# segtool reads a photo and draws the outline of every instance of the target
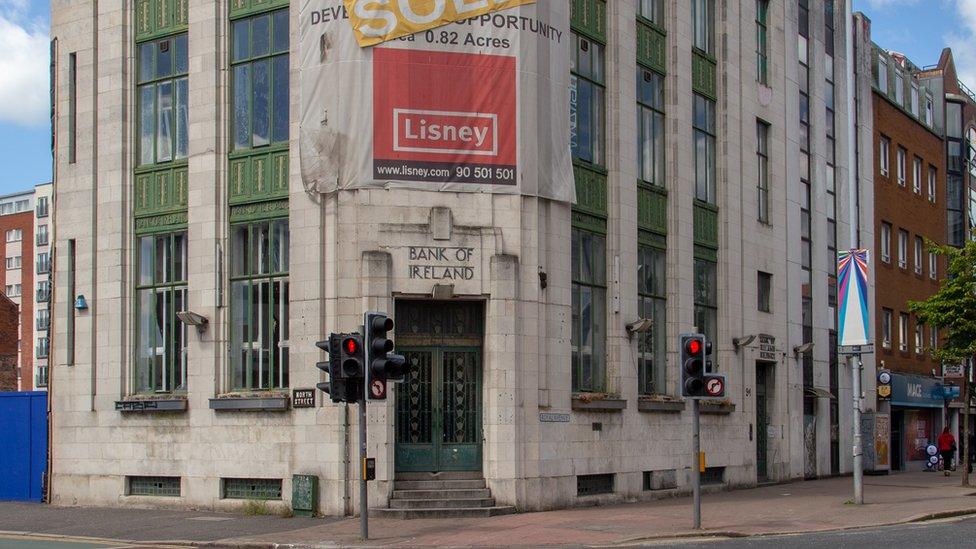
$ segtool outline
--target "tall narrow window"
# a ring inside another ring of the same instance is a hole
[[[665,0],[639,0],[639,13],[642,17],[659,25],[663,25],[664,13],[664,6]]]
[[[908,232],[904,230],[900,229],[898,235],[898,266],[901,268],[907,268],[908,240]]]
[[[906,150],[898,146],[896,162],[898,183],[901,187],[906,185]]]
[[[932,325],[929,329],[929,334],[930,338],[929,343],[929,348],[933,351],[938,348],[938,328]]]
[[[929,279],[936,280],[938,276],[938,264],[937,255],[933,252],[928,252],[929,264]]]
[[[891,338],[892,320],[892,311],[889,309],[882,309],[882,346],[886,349],[890,349],[892,342]]]
[[[188,35],[184,33],[138,44],[137,74],[138,78],[137,101],[138,105],[137,126],[139,165],[149,165],[187,158],[188,139]]]
[[[904,107],[904,76],[900,69],[895,68],[894,73],[894,83],[895,101],[900,107]]]
[[[922,159],[916,156],[914,157],[913,170],[913,192],[917,194],[921,194],[922,182]]]
[[[891,226],[889,223],[883,222],[881,226],[880,237],[881,261],[885,263],[890,263],[890,244]]]
[[[160,393],[186,390],[187,375],[186,362],[187,328],[177,317],[177,313],[187,309],[187,243],[186,232],[171,233],[142,236],[138,238],[137,260],[137,322],[134,391],[143,394]]]
[[[917,275],[923,275],[923,238],[917,235],[914,240],[914,270]]]
[[[699,332],[704,334],[710,341],[717,341],[718,300],[717,285],[717,266],[715,262],[704,259],[696,258],[694,262],[694,318],[695,326]]]
[[[710,55],[714,54],[714,0],[692,0],[692,14],[694,26],[694,47]]]
[[[919,84],[913,81],[911,85],[911,96],[910,100],[911,102],[910,107],[912,115],[918,118],[920,114],[919,109],[919,103],[920,99],[919,92]]]
[[[693,113],[696,192],[696,198],[707,203],[716,203],[715,174],[716,166],[715,103],[709,99],[696,93],[694,97]]]
[[[888,177],[889,173],[890,151],[890,139],[884,136],[881,136],[879,142],[879,162],[880,172],[883,177]]]
[[[768,85],[768,16],[769,0],[756,0],[756,41],[757,63],[757,78],[758,82],[764,85]]]
[[[67,137],[68,143],[68,163],[76,163],[76,143],[77,99],[77,54],[73,52],[69,54],[68,67],[68,133]]]
[[[887,94],[888,90],[888,67],[886,58],[883,55],[879,54],[878,65],[878,80],[877,84],[879,89],[882,93]]]
[[[923,325],[916,320],[916,323],[914,331],[915,350],[916,354],[920,355],[924,353]]]
[[[666,305],[665,282],[666,278],[665,261],[666,251],[641,244],[638,248],[638,300],[639,316],[652,322],[650,331],[638,334],[639,394],[663,394],[667,392],[666,377]]]
[[[757,120],[756,128],[757,136],[757,164],[758,168],[757,179],[757,195],[758,221],[764,224],[769,224],[769,148],[768,141],[769,125],[760,120]]]
[[[909,335],[909,321],[908,314],[904,313],[900,313],[899,318],[899,350],[906,353],[909,349],[908,343]]]
[[[572,391],[577,392],[601,391],[605,389],[606,304],[606,243],[605,236],[574,228],[572,234],[572,332],[571,337],[572,359]]]
[[[36,246],[46,246],[49,242],[48,227],[47,223],[42,225],[38,225],[36,236]]]
[[[638,65],[637,72],[637,88],[639,133],[638,137],[639,171],[641,181],[657,186],[664,186],[664,150],[664,78],[661,74]]]
[[[757,309],[761,312],[771,312],[772,274],[759,271],[757,274],[757,292],[758,298]]]
[[[931,96],[927,90],[926,94],[925,107],[925,124],[931,127],[933,123],[933,114],[934,110],[933,105],[934,105],[933,100]]]
[[[50,272],[50,257],[49,252],[41,252],[37,254],[37,259],[36,270],[37,274],[46,274]]]
[[[232,21],[231,38],[233,146],[234,150],[250,149],[288,141],[289,103],[289,14],[288,8]]]
[[[231,229],[231,350],[231,381],[234,389],[278,389],[288,387],[289,381],[289,282],[288,278],[290,233],[288,219],[273,220],[233,225]]]

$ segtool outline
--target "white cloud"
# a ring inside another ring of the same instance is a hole
[[[918,4],[918,0],[865,0],[869,7],[878,10],[884,9],[895,6]]]
[[[948,46],[952,48],[958,77],[966,86],[973,88],[976,84],[976,59],[971,54],[972,46],[976,41],[976,0],[955,0],[955,8],[958,16],[957,20],[959,28],[947,33],[944,38]]]
[[[4,52],[0,59],[0,120],[27,126],[43,125],[49,119],[49,41],[47,29],[40,25],[25,21],[23,15],[27,4],[26,0],[1,0],[0,5],[0,52]]]

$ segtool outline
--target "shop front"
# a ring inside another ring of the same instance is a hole
[[[927,458],[926,446],[936,441],[942,429],[946,424],[946,407],[945,392],[941,380],[934,378],[915,375],[893,373],[891,384],[891,471],[915,471],[924,469]]]

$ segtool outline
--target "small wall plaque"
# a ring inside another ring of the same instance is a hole
[[[294,389],[292,399],[292,408],[311,408],[315,406],[315,389]]]

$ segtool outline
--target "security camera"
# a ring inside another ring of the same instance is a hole
[[[203,333],[206,329],[208,324],[208,319],[202,315],[189,311],[181,311],[176,313],[179,320],[186,325],[191,326],[196,326],[199,333]]]
[[[626,329],[628,333],[644,333],[648,332],[652,329],[653,325],[653,319],[641,318],[637,320],[626,325]]]

